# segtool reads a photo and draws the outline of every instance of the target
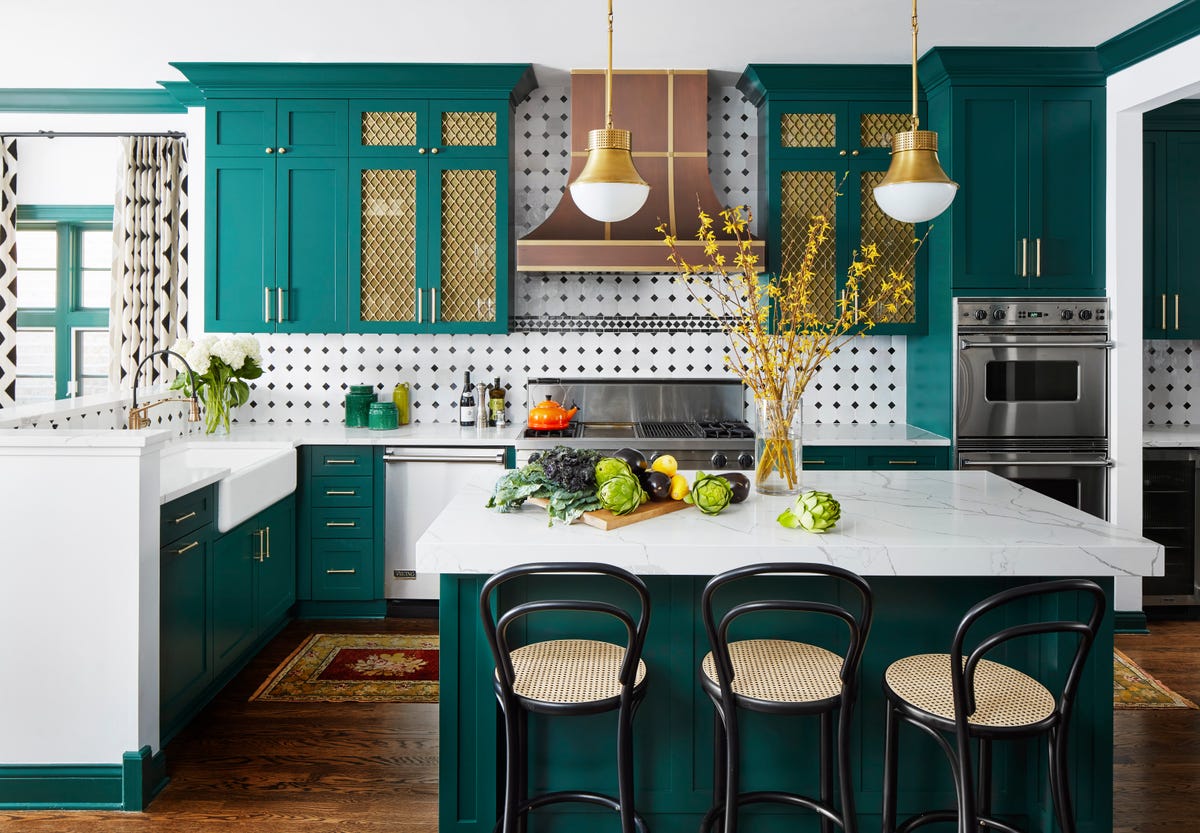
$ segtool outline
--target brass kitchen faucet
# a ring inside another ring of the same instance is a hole
[[[160,404],[183,401],[174,397],[168,397],[141,406],[137,405],[137,385],[142,368],[146,362],[157,355],[172,355],[179,359],[188,371],[191,384],[191,405],[188,417],[188,422],[200,422],[200,411],[196,391],[196,375],[183,356],[169,349],[162,349],[149,352],[138,364],[133,377],[132,402],[127,424],[129,429],[134,430],[145,428],[151,424],[147,412]]]

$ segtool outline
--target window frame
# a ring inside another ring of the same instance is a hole
[[[50,330],[54,332],[54,400],[58,401],[82,392],[82,368],[78,366],[75,336],[77,330],[109,330],[109,308],[82,308],[82,232],[87,231],[112,231],[114,208],[110,205],[17,205],[17,230],[52,230],[56,231],[55,304],[53,308],[20,308],[19,303],[20,252],[18,248],[18,307],[16,322],[18,331],[24,328]]]

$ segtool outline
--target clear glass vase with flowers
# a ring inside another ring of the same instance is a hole
[[[817,303],[817,283],[830,286],[833,276],[819,274],[818,264],[834,260],[821,254],[823,247],[832,246],[832,202],[837,193],[830,198],[830,210],[810,218],[799,268],[779,275],[765,275],[751,246],[750,213],[744,206],[727,209],[718,214],[725,238],[718,240],[713,218],[701,210],[696,238],[702,242],[706,263],[688,263],[665,223],[657,227],[670,251],[667,258],[694,302],[716,321],[729,340],[725,358],[726,368],[740,378],[754,396],[757,410],[755,479],[757,492],[767,494],[797,494],[801,488],[801,398],[824,362],[850,341],[864,335],[877,324],[896,319],[912,304],[913,282],[907,275],[923,240],[912,240],[912,252],[906,264],[876,277],[880,253],[875,243],[864,243],[853,257],[844,282],[844,291],[832,305]]]
[[[250,389],[248,382],[263,375],[261,348],[256,338],[248,335],[232,335],[219,338],[208,334],[194,342],[187,339],[178,340],[173,349],[182,355],[195,373],[197,397],[203,405],[205,432],[211,434],[221,429],[228,435],[230,429],[230,416],[232,408],[242,405],[249,399]],[[189,395],[193,393],[187,372],[179,372],[170,387]]]

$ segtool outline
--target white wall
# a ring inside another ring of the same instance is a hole
[[[1106,251],[1107,290],[1112,302],[1111,334],[1118,347],[1112,352],[1110,380],[1110,420],[1111,454],[1116,463],[1112,473],[1111,519],[1125,528],[1142,529],[1142,442],[1144,382],[1142,239],[1142,113],[1200,91],[1200,36],[1176,46],[1109,77],[1107,86]],[[1116,609],[1141,610],[1141,579],[1116,579]]]
[[[87,447],[87,439],[74,438],[69,445],[58,432],[9,432],[0,448],[0,523],[5,533],[0,554],[0,665],[5,679],[21,683],[0,685],[0,764],[115,764],[125,752],[159,746],[158,498],[159,476],[158,446],[169,432],[99,432],[101,447]],[[27,440],[29,447],[12,447]]]

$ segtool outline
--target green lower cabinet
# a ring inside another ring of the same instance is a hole
[[[191,702],[203,692],[213,678],[212,653],[207,620],[211,597],[209,566],[211,550],[210,529],[206,527],[201,534],[186,537],[161,549],[160,597],[161,602],[160,623],[160,696],[161,722],[164,727],[173,725]]]
[[[213,599],[211,609],[211,619],[215,673],[220,674],[242,655],[253,642],[255,633],[254,582],[254,565],[259,552],[258,531],[252,519],[235,528],[217,540],[213,550]]]
[[[260,635],[265,633],[286,616],[296,600],[296,515],[294,498],[289,498],[264,511],[261,517],[267,531],[265,557],[257,565],[258,576],[256,586],[255,611]]]
[[[806,471],[835,470],[930,470],[949,469],[949,446],[805,446],[803,450],[803,466]]]

